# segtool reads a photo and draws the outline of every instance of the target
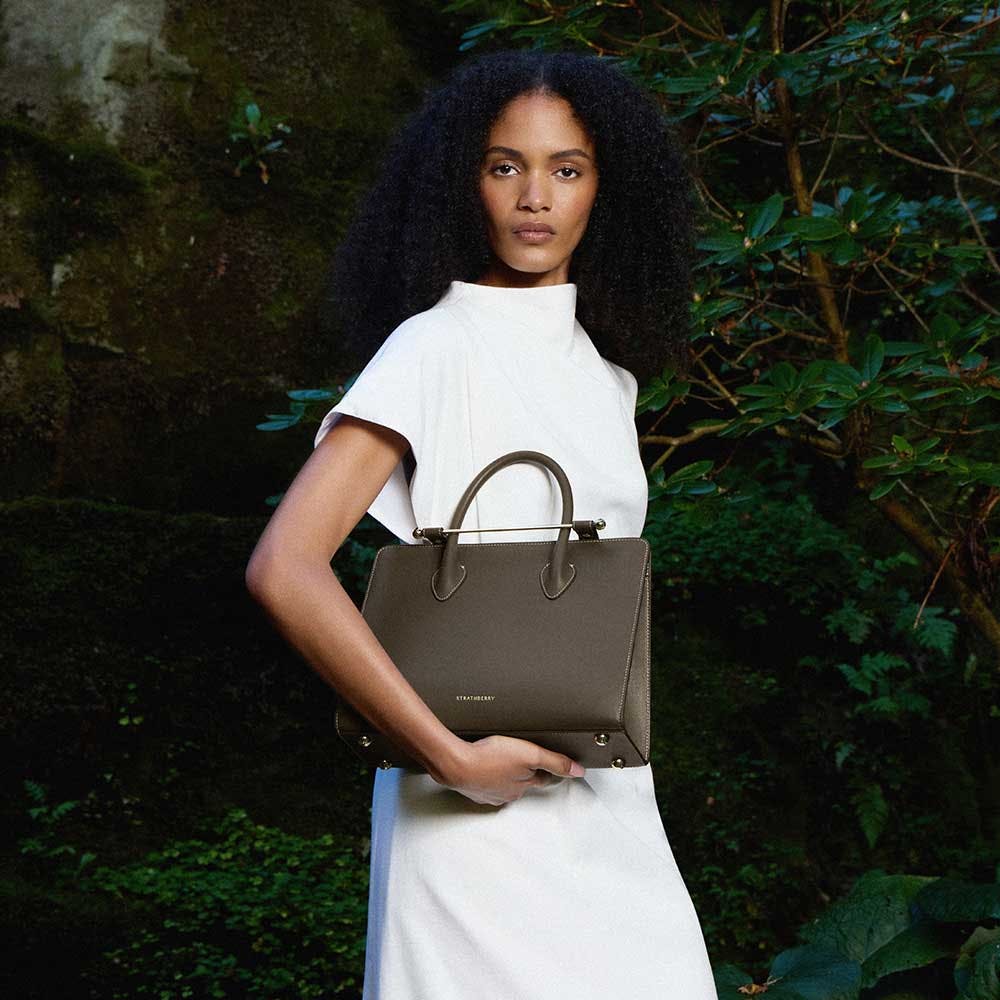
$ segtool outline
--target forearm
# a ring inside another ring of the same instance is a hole
[[[281,634],[335,691],[405,752],[421,763],[435,780],[446,784],[460,762],[467,743],[449,730],[420,697],[389,657],[329,565],[297,560],[292,564],[280,563],[255,572],[248,588]]]

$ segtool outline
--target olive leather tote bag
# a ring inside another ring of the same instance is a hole
[[[390,544],[379,549],[372,565],[361,613],[394,664],[446,727],[468,742],[496,734],[522,738],[567,755],[589,768],[641,766],[650,760],[650,546],[641,537],[599,538],[604,520],[573,520],[573,491],[562,467],[539,451],[520,450],[500,456],[478,472],[459,500],[450,527],[417,527],[413,534],[431,544]],[[459,544],[459,532],[519,530],[513,527],[461,528],[475,494],[490,477],[515,463],[539,464],[553,473],[562,492],[561,524],[530,527],[560,529],[555,540]],[[340,697],[335,712],[336,733],[366,762],[374,767],[427,771]]]

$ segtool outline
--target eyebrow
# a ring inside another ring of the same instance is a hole
[[[577,148],[573,148],[550,154],[549,159],[552,160],[576,156],[589,160],[593,159],[584,150]],[[510,147],[496,145],[490,147],[484,151],[484,156],[495,152],[515,158],[524,159],[524,154],[520,151]]]

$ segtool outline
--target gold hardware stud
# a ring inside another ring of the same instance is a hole
[[[594,740],[597,745],[603,746],[607,745],[609,741],[609,737],[607,733],[602,732],[594,734]]]
[[[393,766],[391,762],[384,759],[380,761],[378,767],[381,769],[389,769]]]
[[[620,757],[615,757],[611,762],[611,766],[619,769],[624,767],[625,763],[624,759]]]
[[[367,734],[363,734],[358,737],[358,744],[363,747],[368,747],[372,742],[371,738]]]

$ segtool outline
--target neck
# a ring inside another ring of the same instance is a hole
[[[494,262],[475,283],[481,285],[499,287],[521,288],[565,284],[569,283],[569,267],[568,260],[548,271],[536,272],[519,271],[501,262]]]

